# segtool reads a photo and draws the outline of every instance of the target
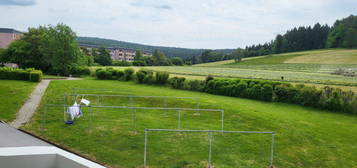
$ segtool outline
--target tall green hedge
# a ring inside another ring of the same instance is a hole
[[[18,80],[22,80],[36,82],[40,82],[42,79],[42,75],[43,77],[42,71],[33,69],[31,68],[27,69],[23,69],[6,67],[1,67],[0,70],[0,79]]]
[[[339,112],[347,113],[352,114],[357,114],[357,96],[354,92],[350,91],[344,91],[338,88],[333,88],[327,86],[321,89],[314,87],[302,85],[292,85],[288,83],[276,82],[264,80],[235,79],[234,79],[213,79],[208,82],[205,87],[205,91],[209,93],[229,96],[247,98],[258,100],[280,102],[296,104]]]

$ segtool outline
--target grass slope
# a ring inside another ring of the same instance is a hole
[[[0,80],[0,81],[0,120],[8,121],[12,121],[16,118],[16,114],[21,107],[27,99],[36,85],[37,83],[25,81],[2,80]]]
[[[283,64],[287,63],[290,64],[335,64],[339,65],[348,64],[357,64],[357,49],[325,49],[323,50],[316,50],[297,52],[286,53],[269,55],[267,56],[261,56],[248,58],[244,58],[242,62],[236,63],[232,60],[219,61],[215,62],[198,64],[194,66],[230,66],[228,67],[247,65],[260,65]]]
[[[46,92],[41,106],[29,125],[25,125],[25,129],[43,137],[105,163],[112,167],[140,167],[143,163],[143,151],[144,139],[142,129],[147,128],[175,128],[177,124],[176,118],[177,112],[143,111],[137,111],[138,116],[137,133],[133,135],[132,128],[131,111],[103,109],[92,109],[92,117],[88,117],[89,110],[84,108],[84,116],[76,121],[75,125],[69,126],[63,124],[63,107],[55,108],[48,108],[46,115],[42,115],[45,110],[43,103],[62,103],[63,94],[71,92],[71,88],[111,89],[118,90],[122,93],[130,93],[140,95],[176,96],[189,97],[200,97],[200,108],[221,108],[225,110],[225,130],[276,131],[276,151],[274,164],[278,167],[290,168],[300,167],[333,168],[337,167],[356,168],[357,162],[357,132],[356,117],[292,105],[277,103],[270,103],[230,97],[212,95],[204,93],[176,90],[165,87],[135,84],[131,82],[105,81],[86,79],[78,81],[52,81]],[[150,133],[148,140],[148,162],[150,167],[207,167],[208,143],[207,134],[190,134]],[[270,136],[214,134],[212,160],[214,167],[264,167],[268,166]],[[183,113],[182,124],[184,129],[218,129],[216,113],[203,113]],[[136,106],[160,106],[162,102],[147,99],[136,101]],[[124,105],[129,100],[112,98],[100,100],[107,105]],[[188,100],[178,100],[171,102],[167,102],[169,106],[191,107],[194,103]],[[86,97],[95,103],[97,98]],[[44,124],[45,131],[41,131],[41,124]]]

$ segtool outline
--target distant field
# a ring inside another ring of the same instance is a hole
[[[357,50],[326,50],[326,52],[318,52],[314,53],[314,52],[291,58],[283,62],[286,63],[302,63],[321,64],[357,64]]]
[[[221,61],[209,63],[202,64],[198,64],[195,66],[220,66],[218,65],[234,67],[232,66],[253,65],[260,65],[283,64],[287,63],[298,64],[335,64],[339,65],[344,64],[357,64],[357,49],[328,49],[324,50],[317,50],[297,52],[286,53],[280,54],[276,54],[265,56],[254,57],[242,59],[244,60],[240,63],[236,63],[232,60]]]
[[[38,83],[30,82],[26,81],[4,80],[0,80],[0,120],[9,121],[11,121],[15,119],[18,111],[24,103],[27,100],[33,89]]]
[[[202,79],[208,75],[212,75],[216,77],[231,78],[249,78],[258,79],[281,80],[283,76],[285,82],[286,81],[300,83],[333,85],[352,86],[357,86],[357,77],[350,77],[331,74],[339,69],[352,70],[357,74],[357,50],[334,49],[332,50],[320,50],[286,53],[282,54],[256,57],[243,59],[244,62],[236,63],[232,60],[221,61],[191,66],[159,66],[137,67],[131,67],[137,70],[140,69],[149,69],[157,71],[164,71],[168,72],[173,76],[182,76],[188,79]],[[123,69],[128,67],[115,67],[113,68]],[[93,67],[94,69],[99,67]]]
[[[200,98],[200,108],[221,108],[225,110],[225,130],[266,131],[276,131],[275,166],[281,168],[311,167],[322,168],[334,168],[338,167],[355,168],[357,164],[357,134],[357,118],[354,116],[329,112],[288,104],[263,102],[231,97],[212,95],[204,93],[179,90],[172,89],[168,87],[136,84],[132,82],[110,81],[88,79],[73,81],[64,80],[60,81],[52,81],[42,100],[41,105],[30,123],[22,128],[26,130],[105,164],[111,167],[142,167],[143,163],[144,136],[143,129],[148,128],[173,128],[177,127],[177,111],[157,111],[153,110],[137,111],[137,133],[132,133],[132,111],[128,110],[99,109],[91,108],[91,117],[89,117],[89,108],[83,108],[84,116],[76,120],[75,125],[64,125],[63,120],[63,107],[45,108],[44,103],[62,103],[63,94],[70,93],[72,88],[103,89],[115,90],[136,95],[165,96],[194,97]],[[208,152],[208,134],[170,133],[150,133],[148,139],[148,164],[150,168],[167,167],[189,167],[206,168]],[[234,135],[217,133],[213,136],[212,163],[215,168],[236,167],[242,167],[257,168],[268,167],[269,161],[269,153],[270,135]],[[207,113],[183,113],[182,120],[183,128],[202,129],[220,129],[217,125],[217,113]],[[184,100],[176,100],[166,102],[169,106],[178,107],[192,107],[194,101]],[[162,102],[149,99],[135,101],[135,106],[163,106]],[[120,105],[128,103],[128,99],[106,99],[100,100],[107,105]],[[96,104],[97,98],[85,97]]]

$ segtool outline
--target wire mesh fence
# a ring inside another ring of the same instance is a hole
[[[207,129],[224,130],[224,110],[218,109],[200,109],[182,108],[160,107],[138,107],[116,106],[82,106],[82,114],[81,118],[86,121],[86,123],[89,127],[96,122],[118,122],[118,126],[122,124],[131,125],[131,130],[137,131],[139,123],[142,130],[149,127],[156,128],[185,129]],[[48,107],[56,107],[55,111],[63,111],[63,119],[65,122],[71,119],[67,110],[69,106],[65,105],[47,104],[44,111],[42,120],[46,122],[46,115],[48,115]],[[58,108],[62,106],[62,110]]]
[[[68,118],[66,111],[68,106],[61,104],[47,104],[41,106],[40,111],[41,123],[38,125],[42,135],[56,139],[65,144],[70,144],[71,148],[89,153],[93,152],[91,146],[101,146],[102,151],[95,151],[95,153],[100,153],[101,156],[107,156],[107,152],[118,156],[119,160],[134,160],[127,164],[132,167],[136,167],[142,164],[142,156],[144,144],[142,140],[144,137],[144,128],[196,129],[224,129],[224,125],[223,110],[211,109],[168,108],[111,106],[110,107],[102,106],[93,106],[89,107],[83,106],[82,111],[83,115],[79,118],[75,118],[75,123],[71,125],[64,124],[62,116]],[[122,154],[127,152],[127,156]]]
[[[165,96],[143,96],[123,94],[65,94],[63,100],[65,105],[71,105],[75,103],[75,102],[79,102],[82,98],[86,99],[90,101],[92,106],[119,106],[140,107],[170,107],[189,108],[193,108],[200,109],[200,99],[193,97],[187,97]]]
[[[217,167],[265,167],[273,165],[273,161],[275,141],[275,132],[241,131],[232,131],[210,130],[184,130],[162,129],[145,129],[144,146],[144,167]]]

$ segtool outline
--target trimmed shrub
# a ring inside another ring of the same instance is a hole
[[[146,74],[144,72],[140,71],[136,72],[136,78],[139,84],[140,83],[144,83],[144,81]]]
[[[261,100],[268,101],[272,101],[273,95],[273,88],[271,84],[266,83],[266,85],[265,83],[261,89],[261,97],[260,95]]]
[[[244,97],[245,90],[249,87],[248,86],[247,82],[242,80],[242,81],[239,82],[234,88],[233,92],[235,96],[240,97]]]
[[[98,70],[97,69],[96,74],[97,78],[102,80],[105,79],[106,79],[106,71],[102,69]]]
[[[294,103],[299,104],[304,106],[317,107],[319,106],[319,100],[321,96],[321,89],[320,91],[318,90],[314,87],[306,87],[302,85],[301,85],[296,86],[296,87],[298,91],[294,99]]]
[[[172,87],[172,88],[179,89],[184,89],[184,84],[185,78],[183,77],[172,77],[174,78],[170,78],[170,83]]]
[[[290,103],[294,103],[294,97],[295,97],[297,93],[297,89],[290,85],[287,85],[283,84],[285,85],[280,85],[276,86],[275,91],[274,89],[275,97],[275,101],[282,102]]]
[[[156,72],[155,79],[157,84],[166,84],[169,78],[169,73],[165,72]]]
[[[72,75],[90,75],[91,72],[89,68],[88,67],[80,66],[73,66],[69,69],[70,71],[69,73]]]
[[[116,73],[116,79],[121,80],[123,80],[124,76],[124,71],[120,70],[117,70]]]
[[[151,71],[147,74],[146,75],[144,79],[144,83],[151,84],[153,84],[155,81],[155,79],[152,71]]]
[[[22,69],[6,67],[1,67],[0,70],[0,79],[19,80],[31,81],[36,82],[40,82],[42,79],[42,71],[33,69],[34,68],[25,69],[27,70]]]
[[[134,72],[135,72],[133,68],[128,68],[124,70],[124,80],[127,81],[134,79],[133,78],[133,76]]]
[[[35,71],[31,71],[29,76],[29,80],[33,82],[40,82],[42,79],[42,75],[43,77],[42,71],[37,70]]]
[[[185,81],[184,88],[185,90],[198,91],[203,91],[205,87],[205,81],[197,80],[187,80],[189,81]]]

